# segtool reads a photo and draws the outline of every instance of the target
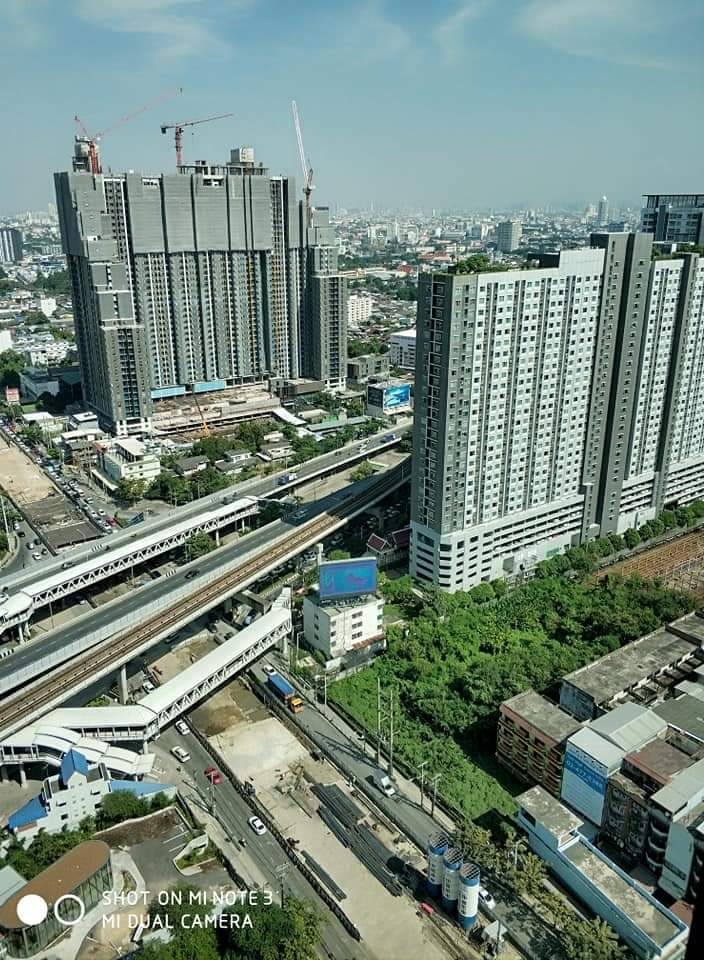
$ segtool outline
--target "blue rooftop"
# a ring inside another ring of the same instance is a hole
[[[8,829],[15,830],[46,817],[46,811],[42,802],[41,794],[35,797],[20,808],[8,818]]]
[[[77,772],[87,776],[89,772],[89,767],[88,762],[83,754],[71,748],[64,756],[60,768],[60,774],[62,783],[65,787],[73,773]]]

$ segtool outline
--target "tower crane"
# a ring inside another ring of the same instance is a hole
[[[303,192],[305,196],[306,220],[306,226],[310,227],[312,223],[312,214],[311,195],[314,188],[313,179],[313,169],[306,157],[303,141],[301,125],[296,101],[292,99],[292,108],[300,158],[303,175]]]
[[[182,88],[175,88],[162,94],[138,108],[122,116],[107,128],[99,133],[91,135],[88,131],[78,115],[73,116],[80,132],[80,139],[86,142],[88,146],[89,171],[94,174],[102,173],[98,152],[98,142],[108,133],[114,130],[138,115],[150,109],[165,100],[182,92]]]
[[[176,160],[177,168],[183,165],[183,136],[184,128],[233,116],[232,112],[205,118],[188,121],[169,122],[161,125],[161,133],[166,134],[169,129],[173,129],[175,134],[175,140]]]

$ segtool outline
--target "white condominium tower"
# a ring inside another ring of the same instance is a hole
[[[544,258],[541,268],[481,273],[434,273],[421,276],[418,305],[412,505],[411,573],[449,590],[464,589],[484,580],[513,575],[579,542],[645,522],[666,505],[704,494],[704,339],[701,290],[704,266],[696,255],[651,262],[651,235],[594,234],[591,247]]]

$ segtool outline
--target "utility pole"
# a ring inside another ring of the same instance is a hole
[[[383,740],[388,746],[388,776],[393,777],[394,724],[393,695],[393,690],[389,691],[385,702],[382,694],[380,678],[377,678],[377,729],[376,760],[377,766],[381,768],[381,745]],[[384,727],[388,722],[388,736],[386,735]]]
[[[10,544],[9,530],[7,518],[6,513],[5,503],[5,499],[4,495],[0,494],[0,503],[2,511],[2,516],[5,534],[7,538],[8,544],[8,548]]]
[[[435,817],[434,816],[434,812],[436,804],[437,794],[437,788],[438,782],[441,778],[441,774],[438,773],[432,778],[431,782],[433,786],[433,792],[431,810],[431,818]]]
[[[393,778],[394,772],[393,760],[394,738],[394,731],[393,690],[391,690],[389,694],[390,703],[389,704],[389,717],[390,721],[389,744],[388,774],[390,778]]]
[[[425,769],[428,761],[422,761],[419,765],[418,769],[420,778],[420,807],[423,811],[424,795]]]
[[[289,863],[280,863],[274,870],[280,885],[280,889],[281,907],[284,908],[284,883],[286,875],[289,869]]]
[[[377,766],[380,766],[381,760],[381,747],[382,725],[382,705],[381,682],[380,678],[377,678],[377,727],[376,750],[376,760]]]

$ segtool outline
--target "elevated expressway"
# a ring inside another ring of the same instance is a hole
[[[312,517],[296,527],[278,520],[249,535],[242,541],[219,549],[189,565],[199,575],[187,581],[183,575],[156,582],[89,613],[72,624],[67,637],[71,643],[46,652],[42,646],[52,635],[18,650],[30,659],[18,668],[18,653],[2,662],[4,689],[10,691],[0,702],[0,741],[5,739],[60,705],[64,701],[143,653],[156,643],[326,537],[408,480],[409,462],[405,462],[385,473],[354,485],[354,491],[337,500],[335,495],[321,502]]]
[[[131,569],[135,566],[185,543],[192,534],[201,531],[218,533],[221,528],[241,522],[258,511],[257,500],[280,495],[319,476],[339,471],[352,463],[394,446],[411,428],[410,423],[404,423],[391,434],[387,431],[368,438],[364,445],[359,441],[311,460],[295,468],[295,479],[281,482],[294,471],[283,471],[268,477],[244,482],[210,495],[104,539],[88,548],[80,547],[33,567],[31,571],[4,579],[0,596],[0,634],[14,627],[21,631],[36,610],[109,577]]]

